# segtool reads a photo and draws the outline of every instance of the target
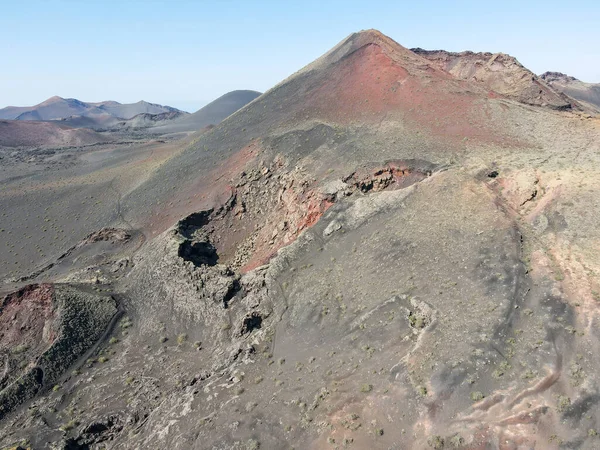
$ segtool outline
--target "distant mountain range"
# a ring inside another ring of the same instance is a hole
[[[107,101],[96,103],[88,103],[75,99],[66,99],[59,97],[53,97],[37,105],[28,107],[17,107],[11,106],[0,109],[0,120],[59,122],[63,125],[75,128],[88,128],[96,130],[117,130],[152,129],[152,133],[193,132],[219,123],[227,117],[259,96],[260,92],[248,90],[236,90],[225,94],[192,114],[170,107],[141,101],[133,104],[122,104],[115,101]]]
[[[173,112],[182,112],[175,108],[141,101],[136,103],[128,104],[122,104],[115,101],[106,101],[95,103],[84,102],[76,99],[54,96],[39,104],[27,107],[18,107],[10,106],[0,109],[0,119],[11,120],[56,120],[68,118],[73,116],[86,117],[104,118],[112,117],[123,119],[129,119],[139,114],[157,114]]]

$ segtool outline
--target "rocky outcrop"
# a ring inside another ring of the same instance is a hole
[[[530,105],[545,106],[554,109],[570,109],[572,105],[567,98],[554,90],[541,79],[518,62],[516,58],[503,53],[476,53],[468,51],[458,53],[441,50],[430,51],[414,47],[413,52],[431,61],[442,69],[461,79],[477,82],[497,93]]]
[[[539,77],[542,79],[554,89],[559,92],[563,93],[576,100],[593,109],[593,112],[600,113],[600,83],[589,83],[583,82],[574,77],[558,72],[546,72]]]

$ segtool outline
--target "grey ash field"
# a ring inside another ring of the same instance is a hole
[[[371,29],[351,35],[325,55],[258,97],[250,95],[238,111],[193,134],[179,126],[93,132],[104,139],[81,146],[3,148],[0,172],[0,293],[0,447],[39,449],[273,449],[414,448],[515,449],[600,448],[599,382],[600,220],[600,119],[593,103],[568,97],[506,55],[412,51]]]

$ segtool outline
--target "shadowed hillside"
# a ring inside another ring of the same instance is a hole
[[[194,113],[182,117],[167,124],[155,126],[152,132],[159,133],[181,132],[198,131],[208,126],[217,124],[262,94],[258,92],[245,90],[232,91],[220,97]]]

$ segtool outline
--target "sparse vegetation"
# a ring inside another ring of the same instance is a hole
[[[485,397],[483,393],[479,391],[473,391],[475,392],[471,392],[470,397],[473,402],[477,402],[481,400]]]
[[[444,445],[444,440],[441,436],[437,435],[433,436],[428,439],[428,444],[433,448],[437,450],[442,449],[443,449]]]
[[[258,450],[260,447],[260,442],[254,439],[249,439],[246,445],[246,450]]]
[[[450,439],[450,445],[455,448],[459,448],[463,447],[465,441],[464,440],[458,433],[451,438]]]
[[[68,422],[62,425],[60,428],[62,431],[66,432],[73,429],[79,425],[79,423],[77,420],[73,419]]]
[[[571,404],[571,400],[570,398],[566,396],[560,395],[557,399],[557,409],[559,412],[563,412],[567,410],[570,406]]]
[[[20,344],[22,345],[18,345],[12,349],[12,353],[15,354],[21,354],[26,352],[29,348],[29,346],[25,344]]]
[[[236,396],[242,395],[245,391],[244,387],[240,386],[236,386],[234,390],[235,395],[238,395]]]
[[[124,330],[129,328],[133,325],[130,318],[127,316],[126,316],[120,320],[120,328]]]

